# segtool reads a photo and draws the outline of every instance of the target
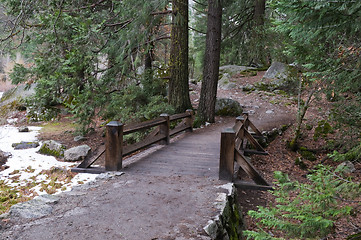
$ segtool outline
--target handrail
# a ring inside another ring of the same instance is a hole
[[[152,128],[151,127],[157,126],[167,121],[163,118],[158,118],[156,119],[147,121],[139,123],[129,125],[124,127],[123,134],[124,135],[126,135],[140,130]]]
[[[219,179],[224,180],[233,181],[234,175],[234,163],[237,162],[240,167],[252,178],[255,183],[261,185],[266,186],[270,186],[262,177],[244,155],[245,154],[257,154],[268,155],[268,154],[248,130],[249,126],[254,132],[254,135],[262,137],[261,133],[249,119],[248,114],[244,112],[243,116],[236,117],[236,122],[234,126],[226,129],[222,131],[221,136],[220,160],[219,171]],[[256,149],[246,149],[247,145],[246,142],[248,142]]]
[[[114,120],[106,125],[106,142],[105,147],[102,147],[92,158],[86,159],[77,167],[72,169],[73,172],[90,172],[97,173],[107,171],[119,171],[122,167],[122,158],[130,154],[145,148],[153,144],[158,142],[165,145],[169,144],[170,138],[172,136],[183,131],[193,131],[193,110],[188,110],[184,113],[171,115],[165,114],[161,114],[159,118],[139,123],[127,125],[123,125],[123,124]],[[145,138],[141,141],[130,145],[123,146],[123,136],[129,134],[139,131],[152,128],[153,127],[157,127]],[[89,167],[105,152],[105,169],[93,169]],[[170,122],[180,120],[184,120],[173,129],[170,129]]]

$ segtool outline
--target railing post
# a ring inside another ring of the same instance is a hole
[[[244,123],[244,119],[245,121],[244,117],[240,116],[239,115],[236,119],[236,123],[240,121],[240,122]]]
[[[219,179],[222,180],[226,180],[231,181],[233,180],[234,168],[234,163],[235,141],[235,131],[231,128],[227,128],[221,132],[221,139],[220,154],[219,175]]]
[[[193,132],[193,116],[194,118],[193,114],[194,116],[193,110],[189,109],[185,111],[188,113],[189,113],[190,116],[186,118],[186,123],[189,127],[190,128],[186,131]]]
[[[244,126],[246,131],[247,130],[248,132],[249,124],[249,113],[248,112],[244,112],[242,113],[245,117]]]
[[[110,121],[106,126],[106,136],[105,165],[105,169],[108,171],[117,171],[121,169],[122,167],[122,155],[123,133],[123,124],[119,122],[115,121]]]
[[[160,117],[162,117],[166,120],[165,123],[161,124],[160,126],[159,133],[165,135],[164,141],[163,139],[160,143],[160,144],[164,145],[168,145],[170,141],[170,118],[168,114],[161,114]]]

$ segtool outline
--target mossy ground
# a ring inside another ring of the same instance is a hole
[[[26,191],[25,186],[20,189],[15,189],[7,184],[4,180],[0,180],[0,214],[2,214],[8,211],[12,205],[29,200],[30,198],[25,195]]]

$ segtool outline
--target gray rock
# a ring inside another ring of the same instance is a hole
[[[51,214],[53,207],[50,205],[58,201],[58,197],[50,195],[44,195],[26,202],[16,204],[11,207],[9,213],[11,217],[28,218],[37,218],[45,216]]]
[[[1,149],[0,151],[0,165],[5,163],[8,157],[9,158],[11,155],[11,153],[5,152],[4,153]]]
[[[345,173],[347,174],[352,173],[355,171],[356,171],[356,169],[353,163],[349,161],[346,161],[340,164],[339,165],[337,168],[337,169],[341,170]]]
[[[233,89],[238,87],[236,83],[234,82],[232,82],[231,78],[229,73],[224,73],[222,77],[218,82],[218,87],[224,90],[228,90]]]
[[[43,142],[39,150],[39,153],[47,155],[55,156],[56,157],[60,157],[64,155],[64,151],[65,147],[60,143],[56,141],[52,140],[48,140]]]
[[[272,110],[268,110],[267,109],[266,114],[273,114],[275,112]]]
[[[287,78],[287,65],[283,63],[279,62],[273,62],[266,72],[263,77],[263,79],[268,79],[272,80],[279,79],[283,79]]]
[[[87,138],[83,136],[76,136],[75,138],[74,136],[74,141],[77,142],[81,141],[85,141]]]
[[[64,152],[64,160],[67,161],[78,161],[82,160],[88,155],[91,150],[91,148],[87,145],[83,145],[75,147],[69,149]]]
[[[25,126],[22,126],[18,128],[18,131],[21,132],[29,132],[29,128]]]
[[[46,194],[42,194],[44,195],[41,195],[35,198],[36,199],[40,201],[43,201],[45,203],[57,203],[59,199],[59,197],[55,195]]]
[[[271,90],[277,89],[282,88],[280,89],[290,90],[296,88],[297,84],[294,83],[299,80],[298,79],[297,75],[295,75],[295,71],[296,67],[294,66],[287,65],[283,63],[277,62],[273,62],[262,78],[262,82],[269,82],[268,87]]]
[[[106,180],[111,179],[115,177],[120,176],[124,174],[124,172],[119,172],[116,171],[112,172],[108,172],[99,174],[96,178],[97,180],[101,179],[102,180]]]
[[[223,116],[240,116],[243,111],[242,107],[241,107],[240,103],[234,100],[230,99],[220,98],[222,99],[217,99],[216,102],[215,111],[216,115]]]
[[[19,143],[14,143],[13,142],[12,147],[16,150],[24,149],[35,148],[39,146],[39,143],[37,142],[25,142],[23,141]]]

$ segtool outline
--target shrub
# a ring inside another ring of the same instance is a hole
[[[245,231],[245,235],[250,239],[279,239],[272,236],[269,231],[280,231],[285,233],[288,237],[293,238],[293,237],[302,239],[311,238],[323,238],[333,231],[334,223],[338,218],[346,215],[350,215],[354,207],[355,201],[348,201],[359,196],[361,192],[360,183],[355,183],[348,179],[343,178],[343,169],[339,168],[333,171],[328,167],[320,165],[308,176],[309,183],[301,183],[297,181],[290,181],[288,175],[278,171],[274,173],[276,189],[272,193],[276,198],[276,205],[268,207],[258,207],[258,211],[248,211],[250,216],[259,220],[257,224],[260,231]],[[266,232],[265,228],[270,230]]]

